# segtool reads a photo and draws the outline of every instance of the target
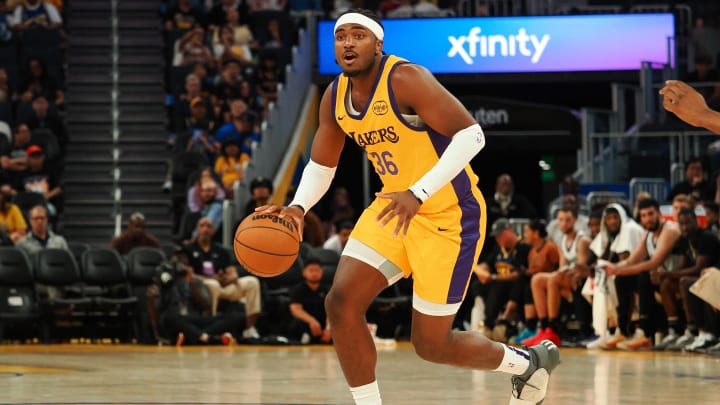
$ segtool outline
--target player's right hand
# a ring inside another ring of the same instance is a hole
[[[284,206],[269,205],[265,205],[260,207],[255,208],[255,212],[266,214],[277,213],[280,218],[288,217],[294,223],[299,234],[300,240],[301,242],[303,240],[304,218],[304,213],[302,209],[297,206],[292,206],[288,207]]]

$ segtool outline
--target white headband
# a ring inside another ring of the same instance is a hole
[[[384,31],[382,27],[376,22],[370,18],[364,15],[357,13],[347,13],[338,18],[334,27],[334,32],[336,32],[340,26],[346,24],[351,23],[363,26],[372,32],[376,36],[378,40],[383,40],[384,35]]]

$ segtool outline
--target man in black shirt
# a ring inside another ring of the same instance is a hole
[[[197,223],[197,237],[195,242],[185,247],[195,276],[201,278],[210,291],[212,300],[212,315],[217,314],[218,301],[221,299],[233,302],[242,300],[246,308],[246,328],[243,333],[243,338],[260,338],[255,326],[256,322],[261,312],[260,280],[253,276],[239,277],[236,269],[232,264],[228,251],[220,245],[213,242],[215,228],[209,218],[203,217]]]
[[[679,337],[673,342],[667,342],[662,348],[673,350],[681,350],[695,343],[698,326],[703,332],[705,328],[703,310],[696,314],[688,309],[694,305],[689,305],[688,298],[692,299],[698,297],[689,297],[691,294],[681,286],[687,287],[698,278],[701,271],[716,264],[720,256],[720,242],[716,236],[709,232],[700,228],[694,210],[684,207],[677,216],[681,234],[673,250],[680,255],[678,264],[676,269],[672,271],[665,271],[661,268],[651,272],[652,281],[660,286],[660,290],[663,306],[667,315],[669,328],[673,330],[668,335],[674,334],[679,335],[679,318],[675,298],[680,291],[684,300],[687,322],[687,327],[684,335]],[[714,336],[710,338],[703,334],[702,344],[696,345],[695,350],[709,347],[714,341]]]
[[[522,276],[522,270],[528,268],[528,255],[531,249],[530,245],[522,243],[506,218],[500,218],[493,223],[490,235],[496,238],[497,245],[493,253],[487,257],[486,261],[479,263],[475,269],[475,273],[482,284],[488,284],[488,292],[485,308],[485,325],[490,329],[494,328],[496,321],[510,319],[514,316],[515,310],[526,302],[532,302],[532,297],[525,293],[525,286],[528,282],[529,278]],[[499,318],[497,317],[505,306],[504,312]],[[497,340],[502,337],[492,336]]]
[[[705,230],[709,231],[717,236],[720,232],[720,221],[719,214],[720,208],[717,202],[711,201],[705,201],[704,206],[706,213],[706,221]]]
[[[671,190],[667,197],[667,201],[672,201],[676,195],[682,194],[686,194],[692,197],[696,203],[701,203],[705,201],[713,201],[715,197],[715,191],[714,182],[708,181],[705,177],[704,165],[701,159],[697,157],[692,157],[685,163],[686,179],[676,184]]]
[[[294,319],[289,328],[291,337],[304,343],[315,342],[329,343],[331,338],[330,333],[330,326],[326,321],[326,314],[324,306],[325,298],[329,290],[328,286],[321,283],[323,270],[318,259],[309,256],[305,261],[305,265],[302,272],[304,281],[293,288],[291,294],[290,311]]]

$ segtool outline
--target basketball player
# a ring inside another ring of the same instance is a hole
[[[577,282],[573,283],[573,278],[585,273],[587,266],[583,266],[590,260],[590,247],[591,240],[584,232],[576,230],[577,210],[576,206],[564,206],[557,211],[557,224],[563,235],[558,246],[560,254],[559,269],[550,273],[539,273],[532,277],[531,282],[532,295],[540,325],[538,334],[521,342],[526,345],[534,345],[546,339],[551,340],[556,344],[560,344],[560,337],[558,333],[560,329],[560,314],[561,298],[564,297],[573,303],[579,315],[585,309],[584,316],[578,316],[579,320],[585,323],[584,327],[589,327],[590,320],[587,311],[587,302],[578,295],[582,283]]]
[[[645,228],[645,232],[639,244],[628,258],[615,264],[607,264],[605,268],[607,276],[616,276],[615,280],[618,297],[618,315],[621,326],[630,312],[629,307],[632,303],[634,290],[638,293],[640,320],[634,336],[630,339],[617,344],[618,348],[625,350],[634,350],[652,346],[647,335],[653,332],[651,313],[654,302],[654,290],[650,277],[650,271],[655,271],[662,266],[663,270],[669,270],[670,264],[666,262],[681,234],[677,223],[665,220],[660,214],[658,202],[651,198],[638,202],[641,225]]]
[[[548,341],[524,351],[491,341],[477,333],[451,331],[453,320],[464,296],[485,235],[485,204],[469,162],[485,145],[484,133],[464,106],[424,68],[383,52],[383,28],[378,17],[366,10],[352,9],[341,15],[336,22],[334,31],[336,60],[343,72],[324,93],[320,104],[319,124],[312,147],[311,159],[305,169],[294,200],[286,208],[271,206],[258,209],[290,217],[301,228],[303,216],[327,191],[333,178],[346,137],[350,137],[366,151],[383,183],[383,189],[361,215],[343,252],[326,305],[336,352],[356,405],[379,405],[381,400],[375,373],[377,354],[364,317],[368,306],[381,291],[402,277],[414,276],[412,342],[418,355],[428,361],[473,369],[494,370],[512,374],[513,389],[511,403],[538,403],[545,397],[549,373],[559,364],[559,350]]]
[[[682,120],[693,126],[703,127],[716,134],[720,134],[720,112],[716,112],[709,108],[702,95],[690,86],[681,81],[673,80],[667,80],[665,86],[658,92],[664,96],[663,105],[665,109],[675,114]]]

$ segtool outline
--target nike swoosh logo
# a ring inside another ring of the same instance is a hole
[[[438,227],[438,231],[443,232],[447,231],[450,229],[448,228],[442,228]]]
[[[343,120],[345,118],[344,114],[343,116],[338,116],[337,119],[339,120]]]

